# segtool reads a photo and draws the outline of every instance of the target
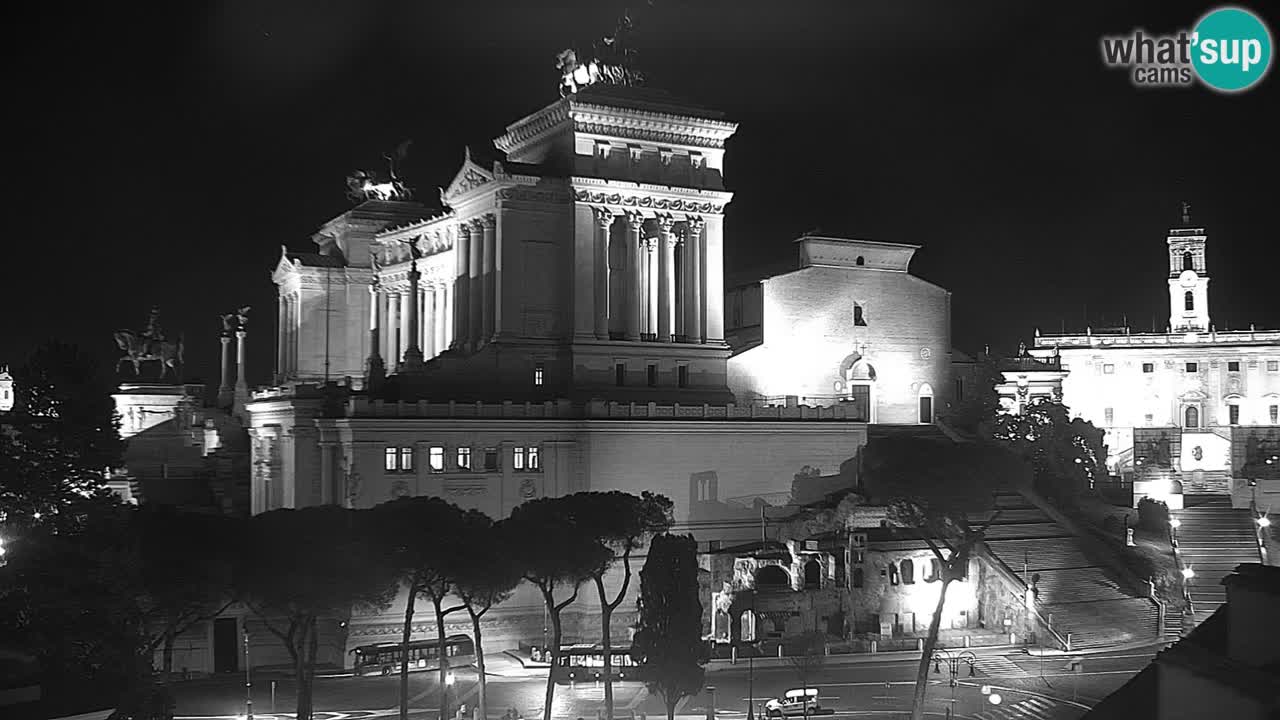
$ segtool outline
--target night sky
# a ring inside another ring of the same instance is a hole
[[[736,193],[726,223],[726,271],[736,277],[795,261],[794,239],[806,230],[922,245],[912,271],[953,291],[955,346],[1010,350],[1034,331],[1119,324],[1124,313],[1137,331],[1166,323],[1164,236],[1185,199],[1210,234],[1211,315],[1219,328],[1280,327],[1276,292],[1278,75],[1240,96],[1217,95],[1203,88],[1141,90],[1100,62],[1099,37],[1141,29],[1160,34],[1191,27],[1211,3],[779,2],[636,0],[632,4],[641,62],[653,85],[723,112],[740,127],[727,149],[726,183]],[[380,154],[414,139],[405,174],[430,206],[461,164],[464,144],[487,148],[509,123],[557,99],[556,51],[583,46],[612,29],[622,2],[234,1],[216,3],[25,4],[8,21],[12,55],[8,90],[10,206],[0,285],[0,364],[18,362],[40,339],[57,336],[114,361],[113,328],[142,328],[149,306],[161,305],[166,331],[187,337],[188,374],[216,383],[218,314],[250,303],[250,383],[266,383],[272,371],[276,299],[270,277],[282,245],[305,252],[318,225],[348,208],[343,178],[356,167],[380,168]],[[1280,14],[1260,3],[1241,3],[1262,14],[1276,36]]]

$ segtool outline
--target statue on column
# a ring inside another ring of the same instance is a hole
[[[235,314],[235,318],[237,326],[236,329],[242,332],[247,330],[248,314],[251,309],[251,306],[244,306],[236,310]]]

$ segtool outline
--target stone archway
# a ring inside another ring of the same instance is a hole
[[[755,587],[760,590],[791,589],[791,579],[789,573],[781,567],[776,565],[767,565],[759,568],[755,574]]]

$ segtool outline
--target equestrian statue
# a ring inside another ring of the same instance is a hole
[[[141,367],[144,362],[160,362],[159,380],[163,380],[172,372],[174,379],[178,381],[180,368],[183,363],[184,345],[181,336],[175,341],[167,340],[160,325],[158,308],[152,308],[148,320],[146,329],[139,333],[131,330],[118,330],[113,335],[119,348],[125,353],[117,362],[117,372],[125,362],[133,364],[135,378],[142,379]]]

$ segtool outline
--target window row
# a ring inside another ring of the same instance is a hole
[[[1184,426],[1189,427],[1199,427],[1199,409],[1194,406],[1188,406],[1184,414]],[[1227,404],[1228,425],[1241,425],[1240,404],[1233,402]],[[1268,406],[1268,422],[1273,425],[1280,424],[1280,405],[1273,404]],[[1105,426],[1112,426],[1114,418],[1114,408],[1104,408]],[[1154,422],[1154,414],[1148,413],[1143,416],[1146,426],[1151,426]]]
[[[618,361],[615,365],[615,386],[622,387],[627,385],[628,376],[627,363]],[[689,369],[687,365],[678,365],[676,369],[676,386],[680,388],[688,388],[689,376]],[[658,387],[658,364],[650,363],[646,367],[646,386],[651,387]]]
[[[453,465],[452,469],[460,471],[498,471],[502,469],[500,448],[486,447],[481,453],[475,453],[472,447],[456,447],[452,453]],[[384,471],[391,473],[410,473],[414,471],[414,447],[387,446],[384,451]],[[517,472],[538,472],[542,470],[540,452],[540,446],[515,446],[512,453],[511,468]],[[428,470],[433,473],[443,473],[450,469],[448,464],[449,454],[444,446],[431,446],[426,449]]]
[[[1267,360],[1265,363],[1265,368],[1267,372],[1280,372],[1280,360]],[[1236,373],[1241,372],[1241,361],[1227,361],[1226,366],[1227,372]],[[1200,368],[1200,362],[1184,362],[1184,372],[1191,373],[1199,372]],[[1156,364],[1148,362],[1142,364],[1142,372],[1147,374],[1154,373]],[[1110,374],[1114,372],[1114,365],[1108,364],[1104,366],[1104,374]]]

